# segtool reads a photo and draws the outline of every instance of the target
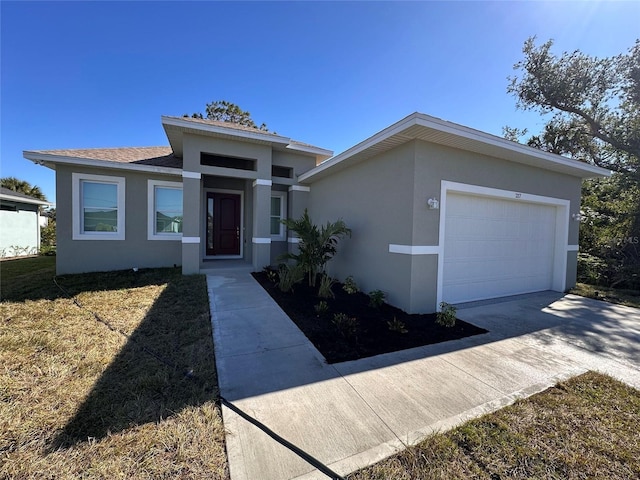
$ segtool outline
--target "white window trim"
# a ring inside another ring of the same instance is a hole
[[[72,173],[72,240],[125,240],[125,216],[126,212],[125,205],[125,178],[123,177],[77,173]],[[117,227],[117,232],[84,232],[82,229],[82,217],[81,182],[86,181],[101,183],[116,184],[117,188],[117,210],[118,214]]]
[[[149,179],[147,182],[148,183],[147,200],[147,216],[148,222],[147,226],[148,240],[182,241],[182,233],[156,233],[155,216],[155,188],[159,187],[179,189],[183,189],[183,182],[175,182]]]
[[[281,220],[287,219],[287,192],[273,191],[271,193],[271,197],[277,197],[281,199],[280,204],[280,216]],[[280,226],[280,230],[279,234],[271,234],[271,241],[280,241],[285,242],[287,241],[286,234],[286,226],[281,223]],[[269,209],[269,217],[271,220],[271,212]]]

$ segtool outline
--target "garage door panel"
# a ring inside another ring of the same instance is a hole
[[[556,208],[552,206],[470,195],[448,193],[446,206],[443,283],[443,300],[452,303],[551,289],[553,273],[556,227]]]

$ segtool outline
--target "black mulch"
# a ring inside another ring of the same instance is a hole
[[[408,314],[395,307],[385,304],[378,308],[369,307],[369,297],[364,293],[347,294],[340,283],[333,284],[332,290],[335,295],[335,299],[322,299],[317,296],[318,287],[309,287],[306,280],[294,286],[294,292],[284,293],[267,277],[265,272],[253,273],[254,277],[297,325],[300,329],[330,363],[334,363],[364,358],[385,353],[462,338],[487,332],[488,331],[458,319],[453,327],[444,327],[436,323],[436,314]],[[344,313],[350,318],[355,318],[355,332],[351,332],[348,328],[339,329],[333,321],[335,313]],[[322,315],[317,314],[313,307],[323,300],[330,306],[328,312]],[[403,333],[391,329],[389,323],[395,319],[403,324],[407,332]]]

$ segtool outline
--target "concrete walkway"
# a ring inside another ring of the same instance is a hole
[[[610,305],[580,297],[549,292],[515,298],[499,303],[464,305],[457,317],[488,329],[489,334],[338,364],[330,365],[269,296],[247,272],[229,270],[207,275],[211,306],[219,384],[223,398],[341,475],[375,462],[417,441],[434,431],[443,430],[537,392],[565,379],[590,369],[602,371],[640,388],[640,310]],[[325,475],[228,408],[223,406],[231,480],[327,479]]]

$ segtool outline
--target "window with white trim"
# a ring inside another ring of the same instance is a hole
[[[183,210],[183,186],[181,182],[173,182],[154,180],[148,180],[148,240],[180,240],[182,236]]]
[[[270,227],[271,239],[277,241],[286,241],[286,226],[280,221],[286,219],[286,192],[272,192],[271,196],[270,215]]]
[[[72,173],[72,239],[77,240],[125,240],[125,177]]]

